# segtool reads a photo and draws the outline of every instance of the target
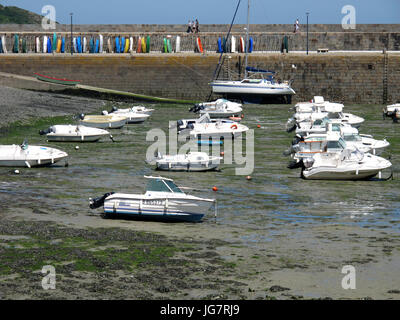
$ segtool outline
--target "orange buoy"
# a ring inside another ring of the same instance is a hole
[[[242,114],[241,116],[242,120],[244,118],[244,114]]]
[[[253,178],[250,176],[246,176],[247,181],[248,180],[251,180]]]
[[[222,150],[220,153],[221,156],[224,156],[224,152]]]
[[[218,192],[218,188],[215,186],[211,189],[216,192],[217,190]]]
[[[261,128],[261,124],[260,126],[258,123],[257,128]]]

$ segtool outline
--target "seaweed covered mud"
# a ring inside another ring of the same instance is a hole
[[[382,106],[347,105],[345,109],[366,119],[360,131],[381,139],[385,137],[391,144],[385,157],[390,157],[393,164],[394,180],[382,181],[303,181],[299,171],[286,169],[288,158],[281,155],[294,137],[284,131],[289,107],[280,105],[265,106],[245,105],[243,124],[255,131],[255,167],[250,179],[235,174],[235,166],[221,164],[221,171],[198,173],[176,172],[162,174],[174,179],[178,185],[197,188],[194,194],[207,198],[216,198],[218,202],[218,215],[216,219],[211,215],[201,223],[167,223],[118,219],[102,219],[100,210],[89,210],[88,198],[109,192],[143,193],[145,186],[144,175],[158,175],[145,161],[146,150],[151,143],[146,141],[146,133],[153,128],[168,129],[168,121],[192,117],[187,106],[160,104],[149,106],[156,109],[145,123],[113,131],[115,143],[107,139],[98,143],[80,144],[78,150],[75,143],[49,143],[37,132],[53,124],[76,123],[75,113],[97,113],[114,103],[85,98],[4,88],[0,90],[4,101],[0,102],[1,128],[0,144],[19,144],[27,137],[30,144],[51,146],[69,153],[69,166],[56,165],[44,168],[20,169],[20,174],[15,174],[13,168],[0,168],[0,299],[336,299],[398,299],[400,295],[400,243],[399,126],[381,118]],[[347,267],[354,266],[356,281],[355,289],[342,287]],[[48,273],[46,266],[53,266],[55,274],[55,287],[45,290],[41,284]],[[218,192],[211,191],[213,186],[218,186]]]

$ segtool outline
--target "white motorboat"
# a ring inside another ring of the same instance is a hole
[[[189,110],[202,115],[208,113],[211,118],[220,118],[239,117],[241,112],[243,111],[242,104],[234,102],[224,99],[217,99],[216,101],[199,103],[197,104]]]
[[[400,118],[400,103],[396,103],[396,104],[389,105],[384,108],[383,111],[383,118],[388,117],[392,118],[394,122],[398,122],[398,121]]]
[[[171,171],[209,171],[217,169],[220,163],[221,157],[210,156],[204,152],[190,152],[186,154],[168,155],[159,155],[156,161],[156,166],[158,170]]]
[[[185,128],[177,132],[181,135],[189,135],[189,137],[202,139],[203,138],[218,138],[216,139],[235,138],[241,136],[245,132],[249,130],[247,126],[234,122],[227,122],[219,120],[212,122],[208,114],[206,114],[197,119],[195,123],[190,124]]]
[[[353,147],[358,149],[363,152],[368,152],[378,155],[382,153],[384,149],[388,147],[390,144],[386,139],[380,140],[374,139],[372,135],[363,134],[359,134],[358,130],[356,128],[346,125],[340,125],[340,132],[341,136],[346,143],[347,147]]]
[[[81,117],[80,123],[85,126],[103,129],[118,129],[123,127],[127,122],[127,117],[120,115],[83,115],[83,114],[79,116]]]
[[[48,141],[73,142],[95,142],[99,140],[105,136],[109,136],[112,140],[112,137],[108,131],[102,129],[90,127],[79,125],[54,125],[45,130],[40,130],[39,133],[41,135],[46,135]]]
[[[192,128],[194,123],[195,123],[200,119],[198,118],[196,119],[182,119],[177,121],[176,124],[173,124],[169,126],[170,129],[177,128],[178,132],[185,130],[189,128]],[[229,119],[210,119],[210,121],[215,123],[220,121],[220,122],[224,123],[228,123],[232,124],[237,123],[237,121]]]
[[[328,130],[324,133],[317,133],[309,134],[303,137],[299,136],[296,137],[291,148],[283,154],[287,155],[296,153],[312,155],[314,153],[323,152],[327,146],[340,143],[342,145],[342,149],[348,148],[353,149],[357,149],[365,153],[369,152],[373,154],[378,154],[382,153],[384,149],[390,145],[386,139],[382,140],[376,140],[370,135],[359,134],[357,129],[350,126],[341,124],[332,128],[332,124],[328,124]]]
[[[27,168],[42,166],[48,166],[53,164],[68,157],[67,153],[54,148],[45,147],[43,146],[34,146],[28,145],[24,140],[24,143],[20,145],[0,145],[0,166],[11,167],[29,167]]]
[[[123,116],[127,117],[127,123],[130,124],[137,123],[141,123],[148,119],[153,111],[155,110],[153,109],[148,109],[142,106],[136,106],[136,107],[121,109],[117,109],[115,106],[110,112],[104,111],[103,110],[103,115],[110,115],[108,114],[115,115]]]
[[[184,193],[171,179],[160,177],[145,176],[149,181],[145,194],[107,193],[101,197],[94,199],[90,199],[90,208],[94,209],[103,206],[105,215],[129,215],[141,219],[145,219],[173,221],[192,221],[190,222],[200,221],[213,205],[216,211],[216,200],[202,198]]]
[[[363,180],[372,178],[379,174],[380,178],[383,170],[390,168],[392,164],[387,160],[381,157],[367,153],[365,154],[358,150],[343,149],[340,153],[335,152],[331,153],[317,153],[308,161],[304,162],[305,167],[302,171],[302,176],[304,179],[319,180]]]
[[[315,120],[326,118],[342,123],[347,123],[356,128],[358,128],[364,121],[364,119],[358,116],[354,115],[350,113],[343,113],[343,104],[333,103],[326,101],[324,101],[323,97],[317,96],[310,102],[302,103],[298,103],[295,107],[296,112],[293,117],[289,119],[286,125],[287,132],[290,132],[294,130],[299,123],[317,121]]]

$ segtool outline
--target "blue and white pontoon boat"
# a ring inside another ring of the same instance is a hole
[[[145,194],[107,193],[101,197],[94,199],[90,199],[90,208],[93,209],[104,206],[104,216],[127,215],[145,220],[185,221],[195,222],[200,221],[213,205],[216,211],[216,199],[206,199],[186,194],[174,183],[172,179],[160,177],[145,176],[149,181]]]

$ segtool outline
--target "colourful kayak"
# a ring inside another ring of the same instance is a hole
[[[19,51],[19,37],[18,35],[14,35],[14,42],[13,53],[18,53]]]
[[[56,51],[57,47],[57,36],[55,32],[53,35],[53,44],[52,51]]]
[[[146,41],[146,52],[149,53],[150,53],[150,48],[151,40],[150,36],[147,36]]]
[[[145,37],[142,37],[142,41],[141,39],[142,44],[141,45],[142,49],[142,53],[146,53],[147,52],[146,49],[146,42]]]

